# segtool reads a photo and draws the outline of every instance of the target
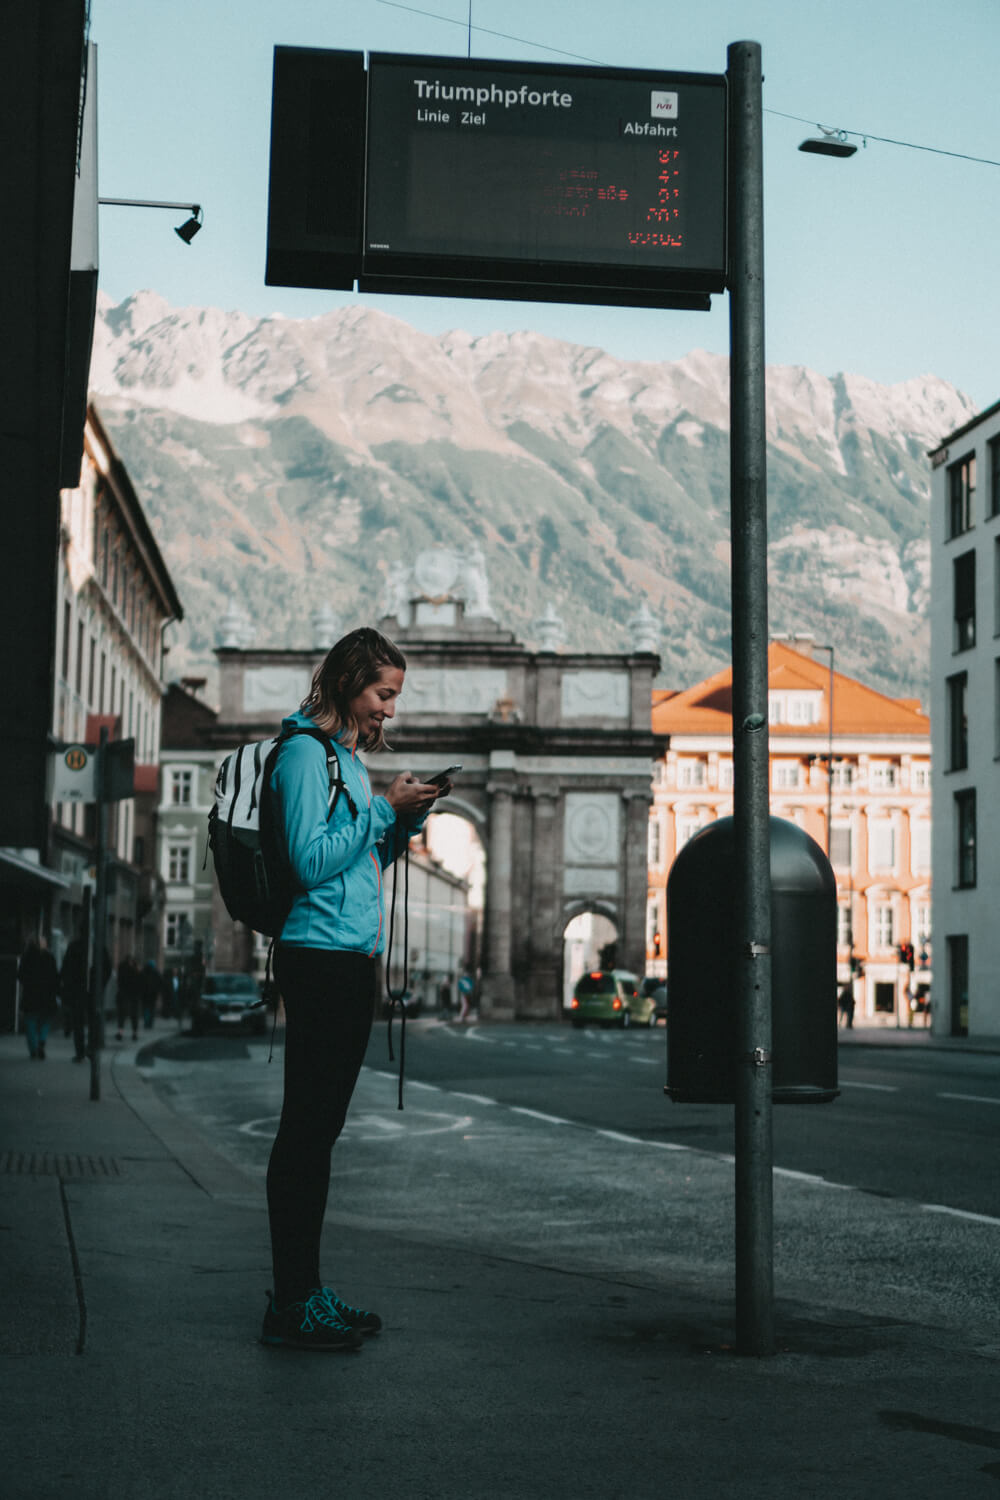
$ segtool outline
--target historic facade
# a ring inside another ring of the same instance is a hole
[[[992,787],[1000,765],[1000,401],[950,436],[932,453],[931,558],[931,717],[934,739],[934,915],[941,1005],[935,1008],[935,1028],[944,1034],[1000,1036],[1000,927],[996,915],[996,894],[1000,878],[1000,845],[991,835],[998,803]]]
[[[480,558],[436,548],[395,571],[384,603],[395,611],[377,622],[400,646],[409,660],[405,688],[390,736],[393,750],[368,761],[374,787],[383,787],[402,769],[431,773],[458,762],[463,766],[445,810],[469,821],[485,848],[486,877],[479,982],[480,1015],[485,1019],[561,1015],[563,937],[569,921],[582,912],[599,912],[614,924],[619,963],[642,974],[645,956],[646,834],[657,740],[650,728],[650,701],[658,661],[645,612],[634,623],[634,653],[568,653],[557,649],[562,627],[553,609],[538,623],[542,650],[531,651],[498,626],[491,612]],[[238,742],[267,736],[304,695],[323,648],[309,652],[254,649],[248,623],[236,606],[221,619],[219,712],[212,722],[192,723],[164,747],[164,800],[161,810],[168,884],[166,934],[169,944],[211,938],[216,967],[244,966],[221,958],[227,920],[209,886],[171,881],[170,847],[176,846],[176,868],[196,876],[204,855],[203,831],[216,764]],[[332,618],[322,624],[327,647],[341,628]],[[192,928],[188,939],[182,931],[185,913]]]
[[[796,822],[830,855],[838,886],[838,978],[853,981],[857,1018],[883,1024],[925,1024],[931,984],[931,880],[930,723],[915,701],[891,699],[832,669],[828,651],[802,638],[792,643],[772,642],[769,651],[771,814]],[[653,730],[669,738],[669,748],[657,765],[649,833],[649,892],[647,914],[647,969],[667,973],[666,883],[676,853],[705,823],[732,813],[731,669],[727,668],[684,692],[656,694],[653,710]]]
[[[86,888],[94,886],[95,814],[94,801],[75,796],[71,777],[59,773],[66,746],[96,746],[102,725],[111,739],[134,740],[134,794],[109,804],[110,866],[108,924],[105,940],[113,963],[129,952],[141,962],[158,957],[162,890],[157,878],[155,816],[157,802],[165,626],[182,617],[182,607],[129,477],[91,404],[87,410],[80,484],[62,492],[52,739],[57,746],[49,862],[63,882],[52,905],[52,944],[59,958],[80,918]]]

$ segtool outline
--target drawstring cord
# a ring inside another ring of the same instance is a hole
[[[400,1047],[398,1093],[398,1110],[403,1111],[403,1089],[405,1065],[406,1009],[406,994],[409,984],[408,901],[409,871],[409,838],[404,832],[405,839],[403,852],[404,872],[403,929],[404,952],[402,966],[402,983],[398,992],[393,990],[391,982],[391,970],[392,952],[395,929],[395,914],[399,856],[393,861],[393,876],[385,970],[386,974],[386,991],[389,1002],[389,1011],[387,1029],[389,1060],[394,1061],[392,1038],[392,1023],[396,1003],[400,1005]]]

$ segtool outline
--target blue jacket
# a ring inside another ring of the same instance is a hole
[[[367,772],[356,752],[334,741],[344,785],[355,805],[358,817],[352,817],[347,798],[341,790],[328,822],[329,779],[323,745],[311,736],[295,736],[280,749],[271,785],[292,871],[302,891],[295,898],[280,938],[282,944],[377,954],[385,947],[385,925],[382,892],[382,871],[402,849],[395,811],[384,796],[373,796]],[[299,711],[282,720],[282,728],[311,727],[313,720]],[[404,837],[409,838],[416,829],[408,826]]]

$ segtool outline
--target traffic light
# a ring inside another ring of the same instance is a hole
[[[661,953],[662,942],[661,933],[658,929],[654,931],[652,943],[654,956],[659,957]]]
[[[898,955],[901,962],[905,964],[912,970],[914,967],[914,949],[912,943],[904,943],[899,945],[898,950]]]

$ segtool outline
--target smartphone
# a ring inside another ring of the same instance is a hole
[[[425,784],[432,784],[440,787],[452,779],[454,775],[462,769],[462,765],[453,765],[438,773],[426,776],[421,773],[421,778]]]

